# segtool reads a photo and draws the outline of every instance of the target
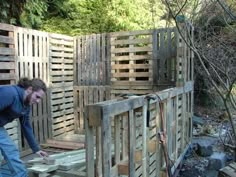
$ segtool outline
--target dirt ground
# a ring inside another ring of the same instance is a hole
[[[215,109],[208,109],[200,107],[196,107],[194,111],[194,115],[195,115],[202,118],[202,119],[205,123],[202,125],[193,126],[193,137],[192,146],[186,154],[185,158],[184,159],[182,167],[178,176],[179,177],[217,177],[218,175],[218,171],[213,171],[208,169],[208,164],[209,162],[208,157],[201,157],[195,152],[196,148],[194,145],[199,139],[206,139],[206,141],[212,141],[212,145],[214,153],[215,152],[224,152],[226,155],[226,164],[227,164],[233,161],[234,154],[233,153],[230,149],[225,147],[222,142],[222,138],[219,137],[219,131],[222,130],[222,126],[229,125],[227,122],[227,116],[225,116],[225,112],[221,110]]]

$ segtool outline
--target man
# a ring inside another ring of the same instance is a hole
[[[28,176],[27,170],[20,159],[19,151],[13,141],[12,141],[4,127],[7,123],[12,122],[14,119],[19,118],[23,134],[32,150],[35,153],[41,157],[47,157],[48,155],[47,153],[41,150],[35,140],[32,127],[30,123],[29,116],[32,103],[33,104],[39,103],[46,91],[46,85],[42,80],[38,79],[34,79],[30,80],[27,78],[23,78],[19,80],[17,85],[0,86],[0,148],[2,155],[6,161],[12,177],[24,177]],[[1,177],[1,170],[0,175]]]

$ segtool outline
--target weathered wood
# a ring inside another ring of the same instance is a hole
[[[0,30],[7,31],[14,31],[14,26],[12,25],[1,23],[0,24]]]
[[[49,52],[49,57],[51,58],[49,68],[51,75],[50,80],[52,88],[51,98],[52,98],[51,106],[53,122],[53,136],[61,136],[67,132],[71,132],[75,130],[75,123],[76,123],[74,115],[74,109],[69,109],[74,107],[74,93],[73,89],[74,75],[74,54],[75,56],[74,48],[75,50],[74,43],[74,39],[70,36],[54,34],[49,34],[49,45],[50,43]],[[62,88],[59,92],[58,88]]]
[[[59,140],[47,139],[46,142],[47,143],[41,144],[43,147],[52,147],[64,149],[68,149],[72,150],[85,148],[84,147],[84,143],[79,143],[72,141],[63,141]]]
[[[159,96],[155,99],[148,102],[144,96],[141,96],[122,100],[118,99],[114,101],[107,101],[86,106],[89,118],[89,124],[95,128],[101,128],[101,133],[97,132],[100,137],[105,136],[106,140],[103,138],[101,145],[105,153],[102,154],[102,159],[96,162],[96,171],[101,175],[100,165],[102,162],[103,166],[102,175],[117,176],[115,169],[117,169],[119,174],[132,176],[136,175],[153,176],[161,176],[161,170],[165,165],[165,161],[163,155],[163,151],[166,150],[170,156],[175,162],[175,164],[171,169],[172,173],[175,171],[188,147],[188,142],[177,146],[174,141],[178,139],[178,135],[181,135],[181,142],[182,140],[183,132],[185,136],[189,136],[186,131],[182,131],[184,129],[180,123],[176,124],[174,120],[179,120],[186,121],[185,111],[190,112],[186,115],[190,115],[191,110],[189,105],[190,103],[190,98],[184,99],[183,95],[187,94],[190,95],[193,88],[192,82],[189,82],[183,87],[168,89],[153,94],[152,97]],[[160,131],[166,132],[167,149],[163,149],[159,142],[157,134]],[[115,156],[114,165],[111,169],[110,162],[111,158],[109,148],[114,144],[115,146]],[[114,127],[115,133],[113,142],[110,137],[112,127],[110,123],[114,118]],[[181,128],[181,133],[174,134],[176,129],[180,130]],[[163,114],[163,123],[161,123],[160,114]],[[149,120],[149,127],[147,127],[147,122],[144,120]],[[159,101],[161,101],[162,107],[159,107]],[[119,125],[121,128],[121,132],[119,132]],[[124,164],[122,163],[126,160],[129,160]],[[176,102],[177,97],[181,98]],[[178,111],[180,111],[180,113],[173,114]],[[99,148],[97,143],[95,147]],[[146,114],[148,110],[150,114]],[[137,119],[141,116],[141,120]],[[122,119],[122,127],[120,122]],[[180,146],[184,148],[179,149]],[[141,131],[138,129],[144,129]],[[185,123],[184,125],[189,125]]]
[[[94,155],[94,145],[93,130],[91,126],[89,126],[89,117],[88,112],[89,111],[85,110],[85,120],[86,136],[86,163],[87,161],[86,166],[86,174],[87,172],[86,176],[89,177],[94,177],[95,175],[94,164],[95,166]]]

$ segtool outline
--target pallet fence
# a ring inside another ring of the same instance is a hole
[[[73,37],[68,36],[64,35],[54,34],[49,34],[49,57],[50,65],[49,63],[50,80],[51,96],[50,94],[51,102],[51,107],[52,135],[53,137],[57,136],[61,136],[67,133],[73,133],[75,128],[74,105],[73,87],[74,83],[74,41]]]
[[[173,29],[165,29],[147,30],[127,32],[116,32],[110,34],[111,46],[111,79],[112,93],[113,95],[130,93],[140,95],[146,94],[170,86],[174,86],[175,82],[175,71],[176,41],[176,32],[174,28]]]
[[[166,172],[161,169],[166,169],[166,164],[163,152],[166,151],[170,159],[171,171],[173,175],[184,155],[189,146],[191,137],[191,119],[188,118],[192,113],[192,108],[188,106],[190,98],[188,96],[191,92],[193,88],[193,82],[186,82],[185,87],[178,87],[153,93],[152,95],[155,99],[150,100],[145,96],[139,96],[134,98],[119,100],[112,100],[86,106],[85,120],[86,130],[86,157],[87,177],[91,177],[98,176],[105,177],[125,175],[132,176],[167,176]],[[166,149],[162,147],[159,142],[158,133],[165,133],[166,139]],[[163,110],[158,106],[161,102]],[[163,121],[160,117],[161,113],[163,116]],[[182,98],[188,97],[188,100]],[[114,127],[112,123],[114,121]]]
[[[84,119],[84,109],[88,104],[92,104],[108,100],[110,99],[110,86],[75,86],[74,88],[75,106],[74,104],[75,117],[77,117],[76,122],[76,131],[79,132],[84,133],[85,128]]]
[[[88,164],[92,166],[87,175],[91,176],[95,174],[112,175],[142,174],[149,173],[150,177],[160,173],[165,164],[161,155],[162,149],[157,145],[156,134],[160,129],[158,102],[154,101],[148,106],[143,96],[133,100],[124,100],[121,105],[119,100],[107,101],[112,99],[121,99],[116,96],[131,94],[140,95],[153,93],[164,94],[162,102],[164,109],[165,123],[168,136],[167,141],[168,153],[177,165],[181,156],[186,149],[187,145],[191,140],[191,128],[193,100],[192,82],[193,78],[193,54],[175,28],[96,34],[73,37],[17,27],[0,23],[0,84],[15,84],[20,77],[40,78],[46,82],[48,89],[46,96],[41,103],[32,107],[32,124],[36,138],[39,143],[45,143],[46,139],[53,138],[75,133],[86,133],[88,146],[87,152]],[[18,145],[24,155],[30,152],[28,145],[22,137],[18,122],[16,120],[7,126],[10,135]],[[91,145],[93,128],[96,128],[96,168],[94,172]],[[193,28],[189,25],[180,24],[184,36],[190,35],[193,39]],[[148,108],[150,112],[149,127],[145,127],[145,113]],[[175,87],[165,92],[161,90]],[[132,147],[129,141],[137,144]],[[92,113],[86,112],[87,107]],[[140,163],[140,157],[145,159]],[[134,163],[133,155],[137,158]],[[143,143],[146,138],[148,144]],[[116,160],[111,163],[111,158]],[[129,170],[126,163],[130,164]],[[90,110],[92,106],[96,110]],[[91,120],[91,114],[95,118]],[[129,161],[124,157],[130,157]],[[135,164],[134,169],[130,166]],[[87,126],[93,124],[94,127]],[[122,152],[120,157],[118,152]],[[109,116],[113,117],[111,121]],[[89,123],[86,118],[89,118]]]
[[[96,86],[94,85],[101,86],[110,85],[110,54],[109,35],[105,33],[101,34],[86,35],[80,37],[76,37],[76,71],[76,77],[75,79],[76,85],[81,86]]]
[[[49,66],[48,57],[48,33],[35,30],[18,27],[15,27],[15,52],[17,67],[16,66],[17,74],[17,80],[23,77],[34,78],[41,78],[48,86],[49,78],[49,71],[48,64]],[[50,105],[50,101],[48,98],[50,91],[49,89],[46,94],[46,95],[39,104],[32,106],[31,117],[32,125],[36,139],[40,143],[45,142],[47,138],[51,137]],[[20,131],[17,133],[21,136],[20,147],[22,155],[30,153],[31,151],[26,141]]]
[[[16,72],[15,52],[14,33],[14,26],[0,23],[0,85],[15,84],[17,75]],[[5,126],[6,130],[7,130],[9,135],[18,147],[20,146],[20,139],[21,139],[18,133],[20,131],[18,127],[17,121],[14,121]]]

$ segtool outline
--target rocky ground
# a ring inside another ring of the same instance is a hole
[[[231,143],[232,145],[231,139],[229,135],[231,135],[230,130],[230,126],[227,120],[228,120],[227,116],[226,116],[225,112],[218,110],[210,109],[212,110],[197,107],[195,110],[195,114],[193,118],[193,136],[192,145],[186,155],[184,159],[183,164],[178,177],[217,177],[219,170],[226,165],[234,160],[234,155],[232,151],[224,146],[224,143]]]

